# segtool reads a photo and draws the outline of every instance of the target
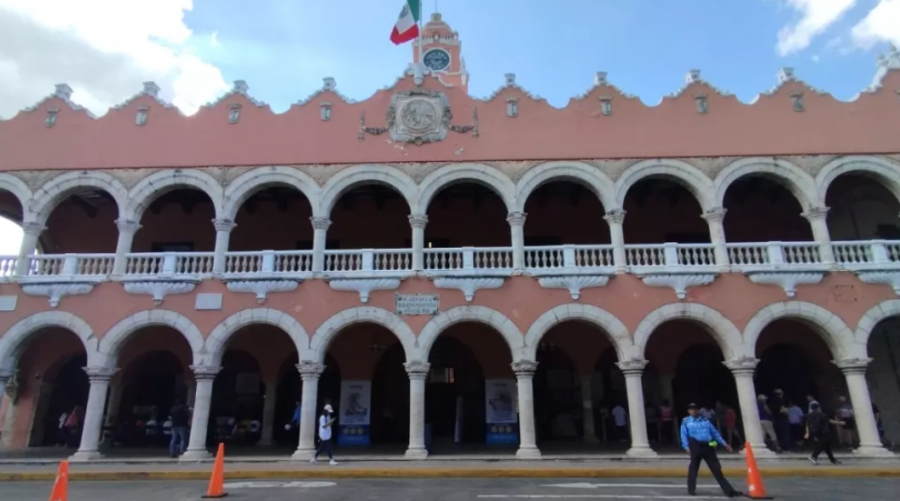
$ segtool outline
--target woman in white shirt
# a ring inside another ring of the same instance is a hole
[[[333,415],[333,407],[329,404],[325,404],[323,413],[319,418],[319,422],[318,433],[320,441],[319,445],[311,463],[316,464],[318,456],[322,453],[327,453],[330,461],[329,464],[333,466],[339,464],[333,459],[332,438],[332,426],[336,419]]]

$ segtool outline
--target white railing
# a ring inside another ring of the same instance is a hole
[[[283,273],[287,274],[308,273],[312,272],[312,250],[292,251],[280,251],[267,250],[259,251],[227,252],[225,258],[225,275],[243,275]]]
[[[894,267],[900,265],[900,241],[872,240],[874,241],[841,241],[831,243],[836,263],[843,268],[852,270],[861,269],[876,269],[882,267]]]
[[[665,244],[625,245],[627,266],[642,268],[653,267],[712,267],[716,265],[714,248],[712,244],[688,244],[666,243]]]
[[[546,270],[568,268],[613,268],[613,251],[611,245],[565,245],[563,246],[540,246],[526,247],[524,251],[525,255],[525,268],[532,270]]]
[[[210,252],[182,252],[178,253],[135,253],[126,255],[126,275],[141,276],[163,276],[183,275],[193,276],[208,275],[213,273],[214,253]]]
[[[28,277],[82,276],[101,277],[111,274],[115,258],[114,254],[64,254],[60,255],[37,255],[29,256]]]
[[[325,250],[324,272],[364,272],[407,271],[412,270],[412,249],[364,249],[360,250]]]
[[[308,273],[312,271],[313,252],[310,250],[305,250],[301,251],[274,251],[274,271],[277,273]]]
[[[818,242],[768,242],[766,243],[731,243],[725,244],[728,250],[730,265],[736,269],[748,269],[798,267],[818,266],[822,264]]]
[[[665,248],[663,244],[655,244],[651,245],[625,245],[626,257],[626,265],[631,266],[645,267],[654,266],[665,266],[666,262],[665,257]]]
[[[473,270],[486,270],[507,271],[512,269],[513,252],[511,247],[465,247],[460,248],[424,249],[424,267],[426,271],[450,271]]]
[[[0,256],[0,280],[4,280],[15,275],[18,260],[17,256]]]

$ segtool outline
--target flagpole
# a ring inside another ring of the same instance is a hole
[[[422,85],[424,78],[424,70],[425,68],[423,58],[423,41],[422,37],[424,25],[422,20],[424,12],[423,11],[423,0],[417,0],[419,4],[419,20],[417,21],[418,25],[418,36],[416,42],[418,46],[417,50],[418,54],[418,61],[416,65],[414,78],[416,85]]]

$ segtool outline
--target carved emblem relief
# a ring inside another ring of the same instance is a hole
[[[443,92],[420,89],[395,93],[386,114],[387,127],[366,127],[364,113],[360,119],[359,140],[365,140],[366,135],[380,135],[388,131],[394,142],[422,144],[445,140],[448,131],[460,133],[472,132],[472,137],[478,137],[477,109],[474,109],[472,123],[467,125],[451,125],[453,117],[447,97]]]

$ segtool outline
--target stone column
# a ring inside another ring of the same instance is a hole
[[[214,381],[221,368],[220,366],[189,366],[195,375],[196,386],[188,448],[182,456],[180,460],[202,460],[211,456],[206,446],[209,420]]]
[[[39,236],[46,228],[44,224],[34,221],[27,221],[22,224],[23,234],[16,266],[16,275],[21,276],[28,275],[30,263],[29,257],[35,252]]]
[[[425,214],[411,214],[408,217],[412,230],[412,249],[413,253],[412,264],[413,271],[420,271],[424,270],[424,231],[428,221],[428,216]]]
[[[0,369],[0,407],[2,407],[2,404],[5,397],[5,392],[7,384],[12,378],[14,374],[13,370]],[[12,412],[8,407],[7,412]],[[11,401],[9,407],[13,406]]]
[[[425,444],[425,381],[431,365],[425,362],[414,361],[404,364],[410,380],[410,408],[409,443],[405,458],[412,459],[427,459],[428,453]]]
[[[814,239],[818,243],[821,263],[831,265],[835,262],[831,244],[830,233],[827,224],[827,216],[829,209],[828,207],[812,207],[802,214],[810,223]]]
[[[648,439],[643,392],[642,377],[643,371],[647,364],[646,360],[634,359],[616,363],[625,376],[631,429],[631,447],[627,452],[628,456],[643,457],[656,457],[657,455],[650,447]]]
[[[237,226],[232,220],[226,219],[213,219],[212,221],[215,227],[216,231],[215,252],[214,257],[213,272],[220,275],[226,271],[226,253],[229,247],[230,232]]]
[[[862,456],[896,457],[893,453],[884,448],[879,436],[865,375],[867,367],[872,359],[848,359],[838,360],[834,362],[844,373],[853,410],[860,442],[859,448],[855,449],[853,453]]]
[[[774,457],[775,453],[766,447],[759,417],[754,380],[754,371],[760,360],[753,358],[747,357],[723,362],[724,365],[730,369],[734,377],[739,401],[740,413],[744,430],[745,440],[750,443],[756,457]]]
[[[513,370],[517,378],[520,445],[516,456],[521,459],[540,459],[541,454],[536,444],[536,434],[533,389],[533,377],[538,365],[536,361],[521,360],[512,364]]]
[[[331,224],[329,217],[310,217],[314,231],[312,272],[324,272],[325,264],[325,256],[327,231]]]
[[[278,379],[265,381],[265,392],[263,414],[261,433],[261,437],[257,445],[260,446],[269,446],[273,444],[273,434],[274,428],[275,410],[277,395]]]
[[[511,229],[511,236],[513,252],[513,270],[523,270],[525,266],[524,241],[524,225],[527,217],[527,213],[521,212],[509,212],[507,219]]]
[[[80,446],[77,452],[71,457],[71,461],[87,461],[100,458],[101,454],[98,449],[100,436],[102,429],[105,403],[110,380],[118,369],[102,367],[84,367],[90,382],[89,394],[84,416]]]
[[[613,247],[613,262],[616,273],[624,273],[627,269],[627,258],[625,248],[623,226],[626,211],[622,209],[614,209],[607,212],[604,217],[609,226],[611,243]]]
[[[589,444],[599,444],[596,432],[594,420],[592,385],[592,376],[585,376],[581,378],[581,392],[583,415],[583,442]]]
[[[118,238],[112,275],[124,275],[127,270],[127,254],[131,252],[134,235],[141,227],[139,223],[135,221],[124,219],[120,219],[115,222],[118,228]]]
[[[730,261],[726,244],[726,238],[724,230],[723,223],[727,210],[721,207],[715,207],[705,212],[702,216],[707,222],[709,227],[711,243],[713,244],[715,256],[716,264],[721,269],[727,269]]]
[[[308,460],[312,458],[315,452],[315,437],[318,426],[316,421],[318,394],[318,384],[321,373],[325,370],[325,365],[317,362],[307,361],[301,361],[297,366],[302,382],[301,410],[299,440],[298,447],[291,459],[298,460]]]

